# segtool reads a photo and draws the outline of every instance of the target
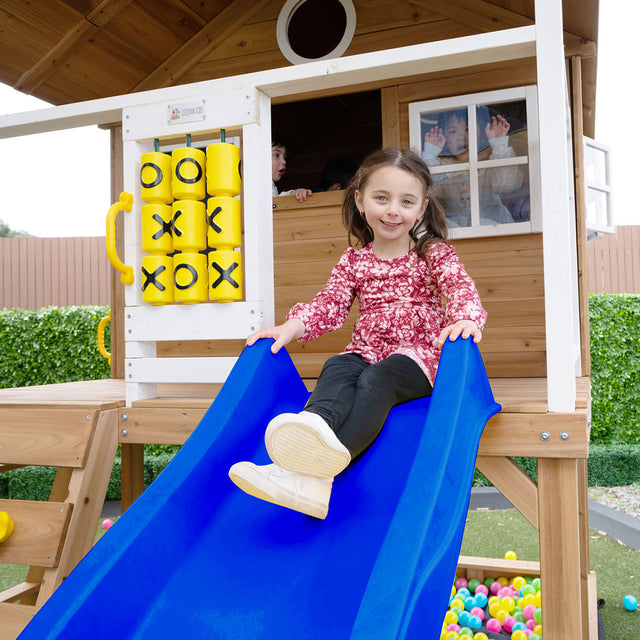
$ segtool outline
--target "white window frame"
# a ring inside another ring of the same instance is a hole
[[[611,171],[610,148],[606,145],[583,135],[584,157],[585,192],[586,212],[586,227],[589,232],[595,232],[596,234],[611,233],[615,233],[615,222],[613,204],[613,193],[611,177]],[[604,170],[604,183],[588,179],[587,162],[591,149],[602,154]],[[592,194],[604,194],[605,200],[605,223],[600,222],[589,216],[589,206]]]
[[[471,202],[471,226],[451,228],[448,233],[452,239],[511,235],[542,232],[541,211],[539,135],[536,85],[515,88],[457,96],[447,98],[423,101],[409,104],[409,128],[411,148],[420,155],[422,151],[422,138],[420,117],[422,113],[467,108],[469,116],[469,131],[475,130],[476,105],[525,100],[527,116],[528,155],[510,158],[477,161],[477,136],[469,135],[470,162],[430,167],[433,175],[455,171],[469,171],[470,192],[476,196]],[[479,211],[477,170],[497,166],[506,166],[513,164],[528,166],[530,207],[531,212],[529,221],[488,225],[479,223]]]

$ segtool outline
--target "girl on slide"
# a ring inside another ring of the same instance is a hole
[[[487,318],[473,280],[466,273],[454,249],[446,243],[447,225],[444,209],[429,196],[433,181],[426,163],[411,150],[386,148],[368,155],[345,191],[342,217],[351,241],[355,238],[357,248],[350,246],[342,255],[323,290],[309,303],[297,303],[289,312],[283,324],[255,332],[247,340],[248,346],[261,338],[274,338],[273,353],[293,340],[307,341],[343,326],[355,297],[359,302],[359,314],[349,346],[325,363],[313,392],[303,411],[297,414],[281,414],[272,419],[265,432],[266,447],[273,464],[261,466],[248,462],[236,462],[228,472],[233,482],[250,495],[322,519],[326,517],[334,478],[376,440],[392,407],[431,394],[443,341],[471,337],[478,343]]]

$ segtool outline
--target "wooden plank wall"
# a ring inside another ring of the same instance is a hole
[[[111,288],[110,269],[106,256],[105,239],[101,237],[64,238],[0,238],[0,309],[7,308],[37,309],[48,306],[110,305]]]
[[[587,244],[588,264],[588,289],[589,293],[632,294],[640,294],[640,226],[617,226],[615,234],[606,234]]]

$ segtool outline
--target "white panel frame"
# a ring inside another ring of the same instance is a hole
[[[563,42],[562,9],[560,0],[536,0],[535,5],[537,44],[538,98],[540,125],[540,150],[545,306],[547,368],[547,399],[549,412],[571,412],[575,411],[576,385],[576,341],[580,338],[576,334],[575,310],[577,306],[577,265],[575,259],[576,238],[572,230],[574,224],[568,178],[570,171],[567,142],[569,134],[564,106],[566,102],[565,66]]]

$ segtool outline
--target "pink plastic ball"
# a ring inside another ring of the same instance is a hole
[[[107,518],[102,522],[102,528],[106,530],[110,529],[113,525],[113,521],[111,519]]]
[[[513,631],[513,627],[514,625],[517,621],[515,617],[511,616],[507,616],[504,620],[502,624],[504,630],[510,633]]]
[[[502,629],[502,626],[499,620],[495,618],[492,618],[487,621],[486,625],[487,631],[489,631],[493,633],[500,633]]]
[[[533,631],[537,625],[538,624],[535,620],[531,619],[532,620],[527,620],[526,624],[527,628]]]
[[[478,595],[479,593],[483,593],[483,594],[488,596],[489,592],[489,590],[487,586],[483,584],[479,584],[476,588],[475,590],[475,594]]]
[[[533,620],[534,618],[536,607],[533,605],[529,604],[524,607],[522,612],[526,619],[529,620]]]
[[[503,588],[503,585],[499,582],[496,581],[491,584],[490,588],[490,592],[494,595],[498,595],[500,590]]]
[[[448,625],[447,626],[447,631],[452,631],[457,633],[459,632],[461,627],[457,624],[456,623],[452,623]]]
[[[479,617],[482,622],[485,618],[485,614],[483,609],[479,607],[474,607],[470,610],[470,614]]]
[[[464,588],[467,588],[468,584],[467,580],[464,578],[459,578],[454,582],[456,589]]]

